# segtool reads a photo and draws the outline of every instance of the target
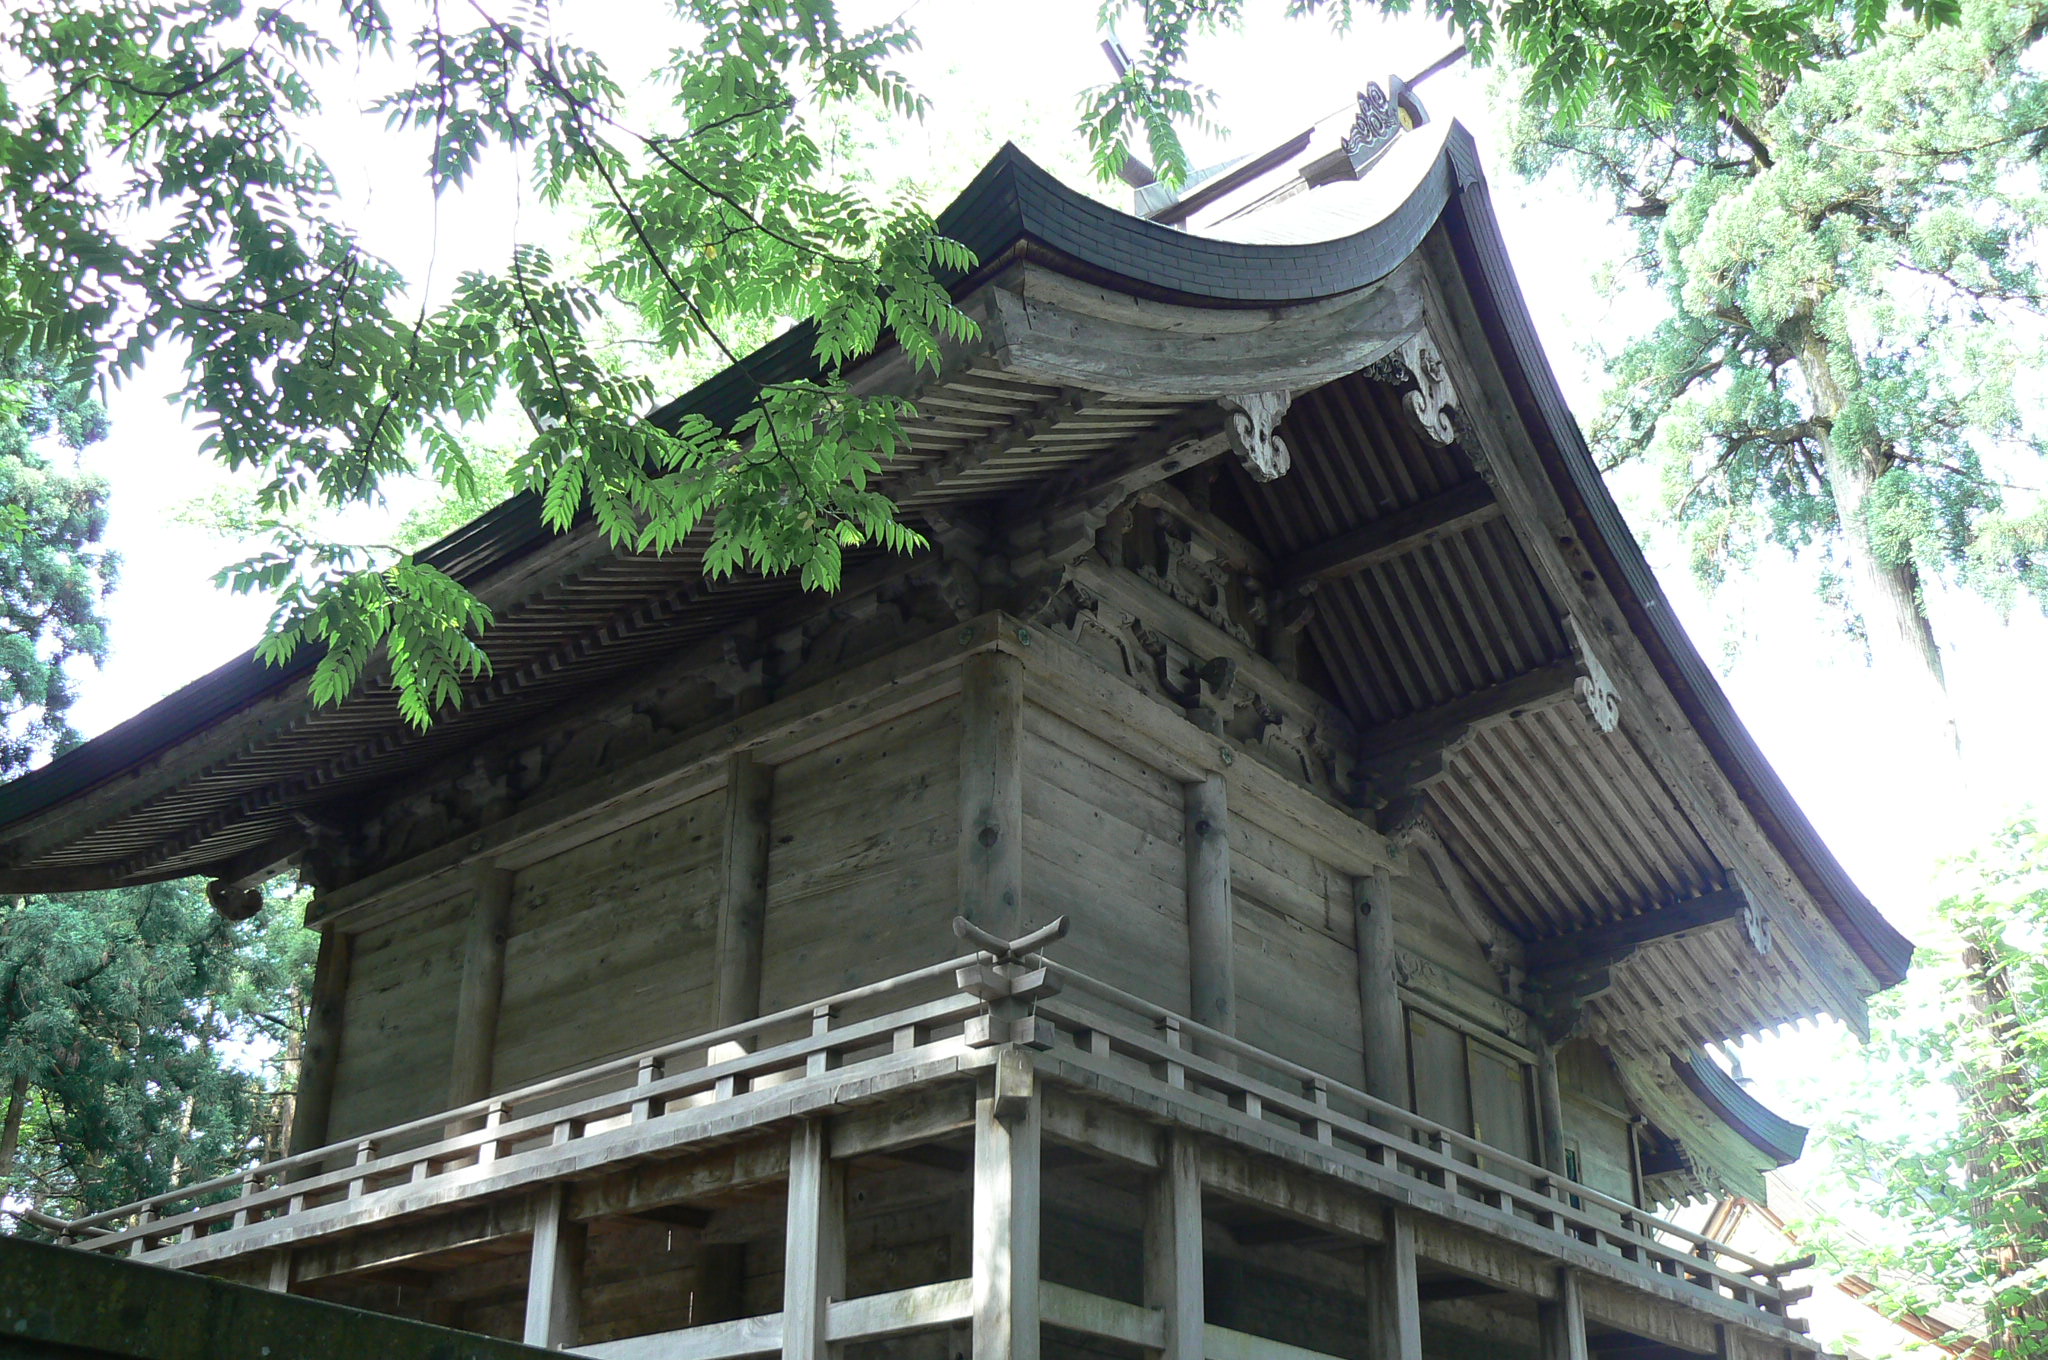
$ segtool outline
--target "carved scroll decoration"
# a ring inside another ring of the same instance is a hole
[[[1576,619],[1567,617],[1565,623],[1574,650],[1585,673],[1574,684],[1575,693],[1582,707],[1599,731],[1610,734],[1619,726],[1620,706],[1618,693],[1611,679]]]
[[[1286,473],[1291,465],[1291,454],[1277,429],[1291,402],[1291,392],[1278,390],[1222,396],[1219,401],[1230,413],[1228,432],[1232,447],[1251,475],[1261,482],[1273,481]]]
[[[1439,445],[1449,445],[1457,440],[1458,432],[1454,416],[1458,401],[1437,343],[1426,329],[1410,337],[1400,348],[1402,361],[1416,385],[1417,390],[1408,394],[1404,402],[1427,437]]]

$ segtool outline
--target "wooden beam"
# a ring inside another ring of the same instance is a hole
[[[1538,1322],[1541,1341],[1541,1360],[1589,1360],[1585,1313],[1577,1275],[1566,1266],[1558,1269],[1558,1291],[1555,1300],[1538,1304]]]
[[[1170,1130],[1161,1136],[1160,1170],[1151,1180],[1144,1239],[1144,1300],[1147,1307],[1161,1311],[1164,1321],[1164,1336],[1157,1360],[1204,1360],[1204,1272],[1200,1152],[1191,1134],[1183,1130]]]
[[[1226,1034],[1236,1034],[1235,942],[1232,898],[1229,815],[1225,782],[1219,773],[1183,786],[1186,914],[1189,939],[1191,1019]]]
[[[452,1041],[448,1099],[450,1107],[470,1104],[485,1097],[490,1092],[515,878],[511,871],[482,865],[474,873],[475,895],[465,946]]]
[[[958,854],[959,911],[967,920],[1005,938],[1015,938],[1023,929],[1023,845],[1022,760],[1024,686],[1021,662],[999,652],[973,654],[963,661],[961,680],[962,725],[959,790],[961,826]]]
[[[343,1031],[344,1008],[351,964],[353,936],[337,926],[322,930],[301,1056],[299,1080],[288,1149],[293,1155],[325,1145]]]
[[[1391,874],[1382,869],[1369,877],[1354,880],[1354,898],[1357,912],[1356,943],[1365,1089],[1368,1093],[1390,1103],[1406,1107],[1409,1103],[1405,1023],[1401,1004],[1394,930],[1395,905]]]
[[[1000,1051],[997,1065],[976,1106],[975,1170],[971,1233],[973,1296],[972,1353],[976,1360],[1038,1360],[1040,1349],[1040,1097],[1029,1051],[1008,1047]]]
[[[560,1350],[575,1344],[580,1323],[580,1295],[585,1236],[585,1225],[570,1218],[567,1211],[567,1186],[555,1181],[537,1191],[523,1335],[527,1345]]]
[[[1370,1256],[1371,1311],[1370,1315],[1371,1343],[1365,1350],[1376,1360],[1422,1360],[1420,1302],[1414,1225],[1405,1210],[1389,1209],[1384,1241]]]
[[[1579,674],[1573,663],[1559,663],[1539,668],[1441,704],[1389,722],[1362,734],[1361,759],[1369,763],[1377,757],[1448,744],[1471,732],[1566,699],[1574,693]]]
[[[1311,582],[1335,579],[1362,572],[1465,529],[1500,516],[1504,510],[1485,481],[1473,478],[1428,498],[1390,512],[1373,521],[1289,556],[1275,572],[1282,589]]]
[[[773,792],[773,768],[743,753],[732,756],[727,765],[726,801],[721,890],[716,936],[715,1023],[719,1028],[742,1023],[759,1015]]]
[[[1748,897],[1740,887],[1731,885],[1630,917],[1531,942],[1525,946],[1525,958],[1531,974],[1562,969],[1587,969],[1614,963],[1642,945],[1661,940],[1672,939],[1737,919],[1751,907]]]
[[[840,1166],[831,1158],[825,1122],[814,1119],[803,1121],[792,1134],[788,1188],[784,1278],[783,1347],[784,1360],[826,1360],[829,1343],[829,1313],[831,1300],[843,1294],[845,1265],[844,1196]]]

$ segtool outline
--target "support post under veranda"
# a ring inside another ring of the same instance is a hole
[[[1040,1104],[1032,1052],[1019,1046],[999,1049],[997,1065],[984,1080],[976,1105],[972,1235],[973,1353],[975,1360],[1038,1360],[1040,1345]]]

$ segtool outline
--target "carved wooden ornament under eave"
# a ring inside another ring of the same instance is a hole
[[[1254,478],[1262,482],[1270,482],[1285,474],[1291,466],[1291,455],[1279,431],[1279,425],[1291,402],[1291,393],[1284,389],[1223,396],[1218,399],[1229,413],[1228,432],[1232,448]]]

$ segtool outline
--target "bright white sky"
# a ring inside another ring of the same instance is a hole
[[[1852,875],[1910,935],[1922,921],[1939,857],[1987,832],[2010,810],[2040,795],[2048,757],[2048,628],[2036,611],[2005,624],[1974,599],[1943,595],[1933,601],[1971,761],[1969,796],[1947,793],[1940,772],[1902,754],[1895,738],[1902,717],[1795,570],[1770,566],[1717,599],[1702,598],[1676,563],[1658,561],[1667,590],[1752,731]],[[198,435],[165,401],[175,366],[160,362],[112,398],[113,435],[88,458],[115,486],[110,541],[126,560],[110,607],[113,654],[103,672],[84,676],[74,718],[88,734],[102,731],[250,646],[260,630],[265,606],[216,592],[209,579],[236,549],[170,516],[221,478],[198,450]],[[1036,0],[1026,7],[975,0],[917,0],[908,13],[926,43],[908,70],[936,107],[931,129],[902,147],[925,176],[953,175],[958,188],[1007,135],[1049,168],[1074,177],[1086,159],[1073,125],[1078,92],[1107,78],[1092,0]],[[1367,24],[1340,40],[1318,22],[1283,22],[1278,0],[1254,0],[1252,33],[1211,38],[1199,51],[1195,74],[1224,94],[1217,118],[1234,136],[1198,149],[1215,157],[1263,148],[1348,104],[1362,82],[1422,70],[1452,45],[1441,28],[1419,21]],[[1567,391],[1586,414],[1598,389],[1581,345],[1617,322],[1591,281],[1625,241],[1596,204],[1568,188],[1526,188],[1512,183],[1499,153],[1486,157],[1520,277]],[[430,199],[413,149],[385,138],[379,120],[336,117],[334,157],[376,230],[371,244],[411,271],[426,264]],[[445,281],[469,261],[501,259],[516,201],[508,179],[487,177],[474,193],[442,207],[435,277]],[[1751,1047],[1745,1058],[1763,1093],[1794,1115],[1823,1109],[1826,1046],[1809,1039]],[[1481,78],[1459,67],[1421,89],[1433,116],[1463,119],[1488,151],[1497,141]],[[585,40],[616,55],[646,41],[642,5],[560,1],[558,16],[599,26]],[[849,17],[889,18],[900,4],[860,0]],[[385,527],[368,514],[352,530],[376,538]]]

